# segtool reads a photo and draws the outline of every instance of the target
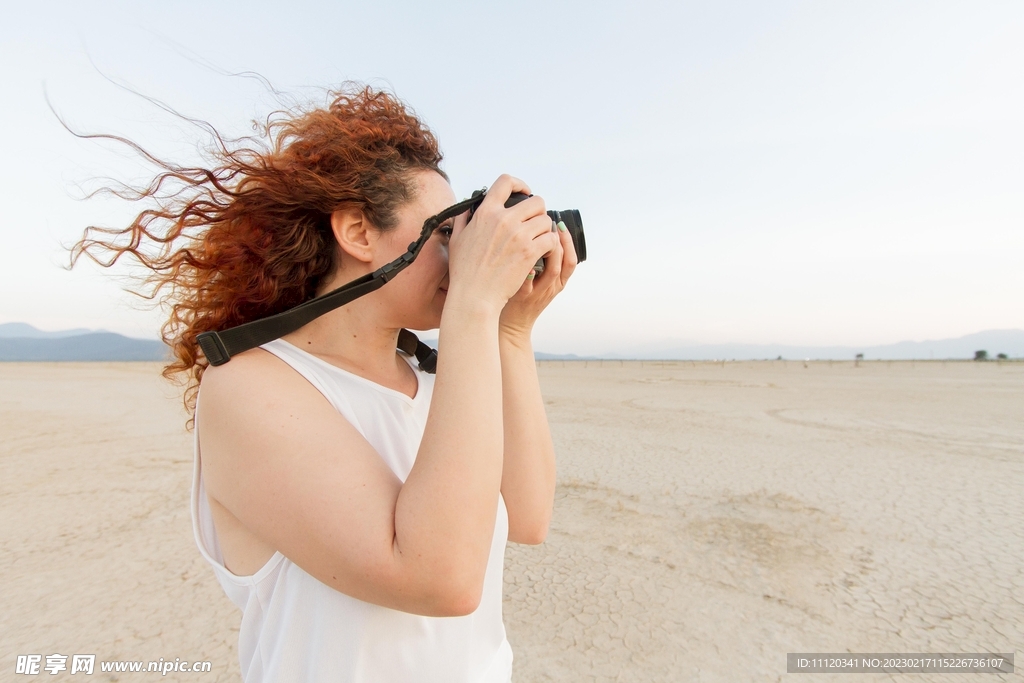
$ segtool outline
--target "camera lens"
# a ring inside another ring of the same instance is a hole
[[[548,214],[556,223],[563,222],[572,238],[577,257],[578,262],[582,263],[587,258],[586,244],[581,215],[579,211],[575,209],[570,210],[556,211],[547,211]]]

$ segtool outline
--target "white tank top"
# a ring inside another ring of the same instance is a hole
[[[201,555],[210,562],[229,599],[242,610],[238,654],[245,683],[303,682],[308,683],[506,683],[511,680],[512,654],[502,621],[502,571],[508,530],[507,509],[500,499],[479,609],[464,617],[428,617],[415,615],[364,602],[337,591],[315,579],[278,552],[252,576],[236,576],[225,568],[201,475],[201,454],[196,436],[191,506],[194,533]],[[415,460],[427,418],[435,378],[413,366],[420,386],[414,399],[329,364],[281,339],[262,346],[304,376],[368,441],[401,481],[405,481]]]

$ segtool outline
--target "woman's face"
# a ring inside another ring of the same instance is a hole
[[[439,229],[433,232],[413,263],[378,291],[389,312],[394,312],[394,320],[388,319],[389,324],[420,330],[433,329],[439,327],[448,286],[448,238],[445,232]],[[416,190],[413,200],[398,210],[399,223],[395,228],[382,234],[378,242],[373,268],[378,268],[402,255],[419,236],[424,222],[428,219],[456,202],[453,191],[447,181],[435,171],[418,171],[413,174]]]

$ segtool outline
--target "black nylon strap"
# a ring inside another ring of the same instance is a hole
[[[386,277],[377,277],[375,273],[358,279],[321,297],[306,302],[281,313],[237,326],[221,332],[211,331],[197,335],[197,342],[212,365],[221,365],[229,361],[232,356],[259,346],[296,330],[320,316],[357,298],[378,289],[388,281]]]
[[[440,224],[478,205],[486,195],[482,191],[426,220],[419,237],[402,256],[373,272],[346,284],[324,295],[305,302],[283,312],[222,331],[209,331],[197,335],[197,341],[210,364],[216,366],[226,363],[236,354],[259,346],[296,330],[324,314],[380,288],[413,262],[432,233]],[[402,330],[415,340],[416,346],[409,354],[417,357],[421,368],[428,372],[434,372],[436,365],[436,351],[422,343],[412,333]],[[402,348],[401,335],[398,348]]]

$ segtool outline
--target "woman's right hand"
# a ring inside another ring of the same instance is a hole
[[[558,233],[553,232],[543,199],[537,196],[531,197],[509,208],[503,206],[513,192],[530,194],[530,189],[522,180],[503,174],[494,182],[468,224],[463,217],[455,223],[449,247],[449,302],[471,300],[483,303],[496,312],[500,312],[508,300],[518,291],[538,260],[558,245]]]

